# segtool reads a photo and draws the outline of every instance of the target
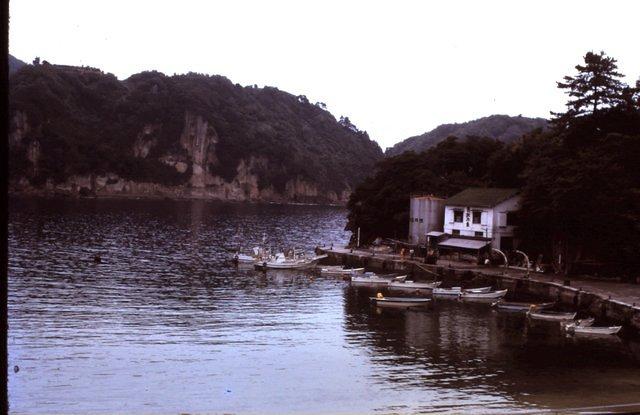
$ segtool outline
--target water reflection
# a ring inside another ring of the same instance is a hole
[[[345,329],[349,343],[356,347],[368,347],[371,362],[380,368],[372,378],[383,387],[419,388],[428,390],[441,389],[446,392],[448,404],[435,406],[429,401],[415,406],[424,412],[463,407],[470,410],[479,406],[496,410],[534,405],[555,408],[636,402],[640,388],[640,357],[637,340],[622,340],[618,337],[594,339],[568,336],[561,331],[558,324],[529,325],[522,314],[496,312],[484,304],[473,304],[447,300],[436,301],[431,311],[382,311],[371,307],[367,299],[376,291],[350,288],[345,291]],[[608,385],[611,389],[603,393],[602,385]]]
[[[9,236],[9,368],[19,364],[21,371],[8,373],[11,411],[47,413],[179,412],[296,413],[305,411],[363,413],[496,410],[506,412],[531,405],[560,407],[630,401],[640,388],[637,344],[626,341],[612,344],[564,337],[556,327],[527,326],[520,315],[495,313],[486,305],[438,301],[430,311],[378,312],[369,303],[370,292],[353,289],[343,281],[300,271],[257,272],[250,268],[229,267],[229,250],[260,244],[264,234],[273,248],[295,246],[311,249],[320,242],[345,243],[345,210],[308,206],[263,206],[219,204],[201,201],[57,201],[20,200],[11,202]],[[102,256],[102,263],[92,261],[96,252]]]

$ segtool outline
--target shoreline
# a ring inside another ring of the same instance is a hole
[[[337,248],[319,247],[317,252],[329,255],[329,261],[335,264],[347,265],[351,267],[358,266],[390,272],[412,273],[422,278],[432,279],[445,277],[461,281],[481,280],[490,282],[500,289],[509,289],[513,292],[543,297],[577,309],[607,320],[618,322],[624,326],[633,330],[636,334],[640,334],[640,284],[634,284],[612,281],[594,280],[564,277],[552,274],[529,273],[525,270],[499,267],[459,266],[443,260],[437,265],[425,264],[418,260],[413,260],[393,254],[372,254],[371,252],[346,248]]]
[[[314,202],[279,201],[261,200],[241,200],[235,199],[213,198],[198,196],[173,196],[146,194],[101,194],[97,195],[83,196],[58,192],[22,192],[10,190],[7,195],[9,200],[18,199],[67,200],[72,201],[85,200],[129,200],[170,201],[198,201],[215,202],[236,204],[269,205],[304,206],[322,206],[329,207],[346,208],[346,203]]]

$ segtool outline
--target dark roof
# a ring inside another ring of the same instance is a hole
[[[446,200],[444,205],[453,206],[480,207],[493,207],[519,193],[519,190],[514,188],[468,188]]]

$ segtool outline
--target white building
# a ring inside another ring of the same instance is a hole
[[[515,248],[514,243],[515,213],[519,207],[518,189],[492,188],[469,188],[453,196],[445,201],[444,226],[444,232],[452,236],[444,243],[451,244],[456,236],[478,238],[478,244],[483,240],[491,242],[491,247],[505,251]],[[470,243],[460,241],[462,245]]]
[[[410,201],[409,238],[409,242],[413,244],[422,244],[426,243],[426,234],[433,231],[443,231],[444,205],[445,200],[431,195],[412,195]]]

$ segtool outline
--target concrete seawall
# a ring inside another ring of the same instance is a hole
[[[490,284],[499,289],[507,288],[514,296],[534,296],[559,303],[608,322],[622,325],[636,333],[640,333],[640,308],[635,303],[636,291],[628,293],[629,287],[621,287],[626,290],[620,294],[621,285],[615,282],[599,283],[598,288],[590,289],[591,282],[585,281],[572,281],[570,286],[542,274],[531,274],[527,277],[526,272],[491,268],[483,269],[476,266],[460,267],[437,265],[429,265],[409,259],[400,259],[393,255],[373,255],[369,252],[348,250],[341,248],[318,248],[318,252],[328,255],[327,263],[352,267],[364,267],[371,270],[393,273],[411,274],[416,280],[426,280],[441,279],[458,282],[463,286],[477,286]],[[604,285],[608,283],[611,288],[609,293]],[[640,293],[640,286],[637,286],[637,292]],[[640,294],[637,302],[640,304]]]

